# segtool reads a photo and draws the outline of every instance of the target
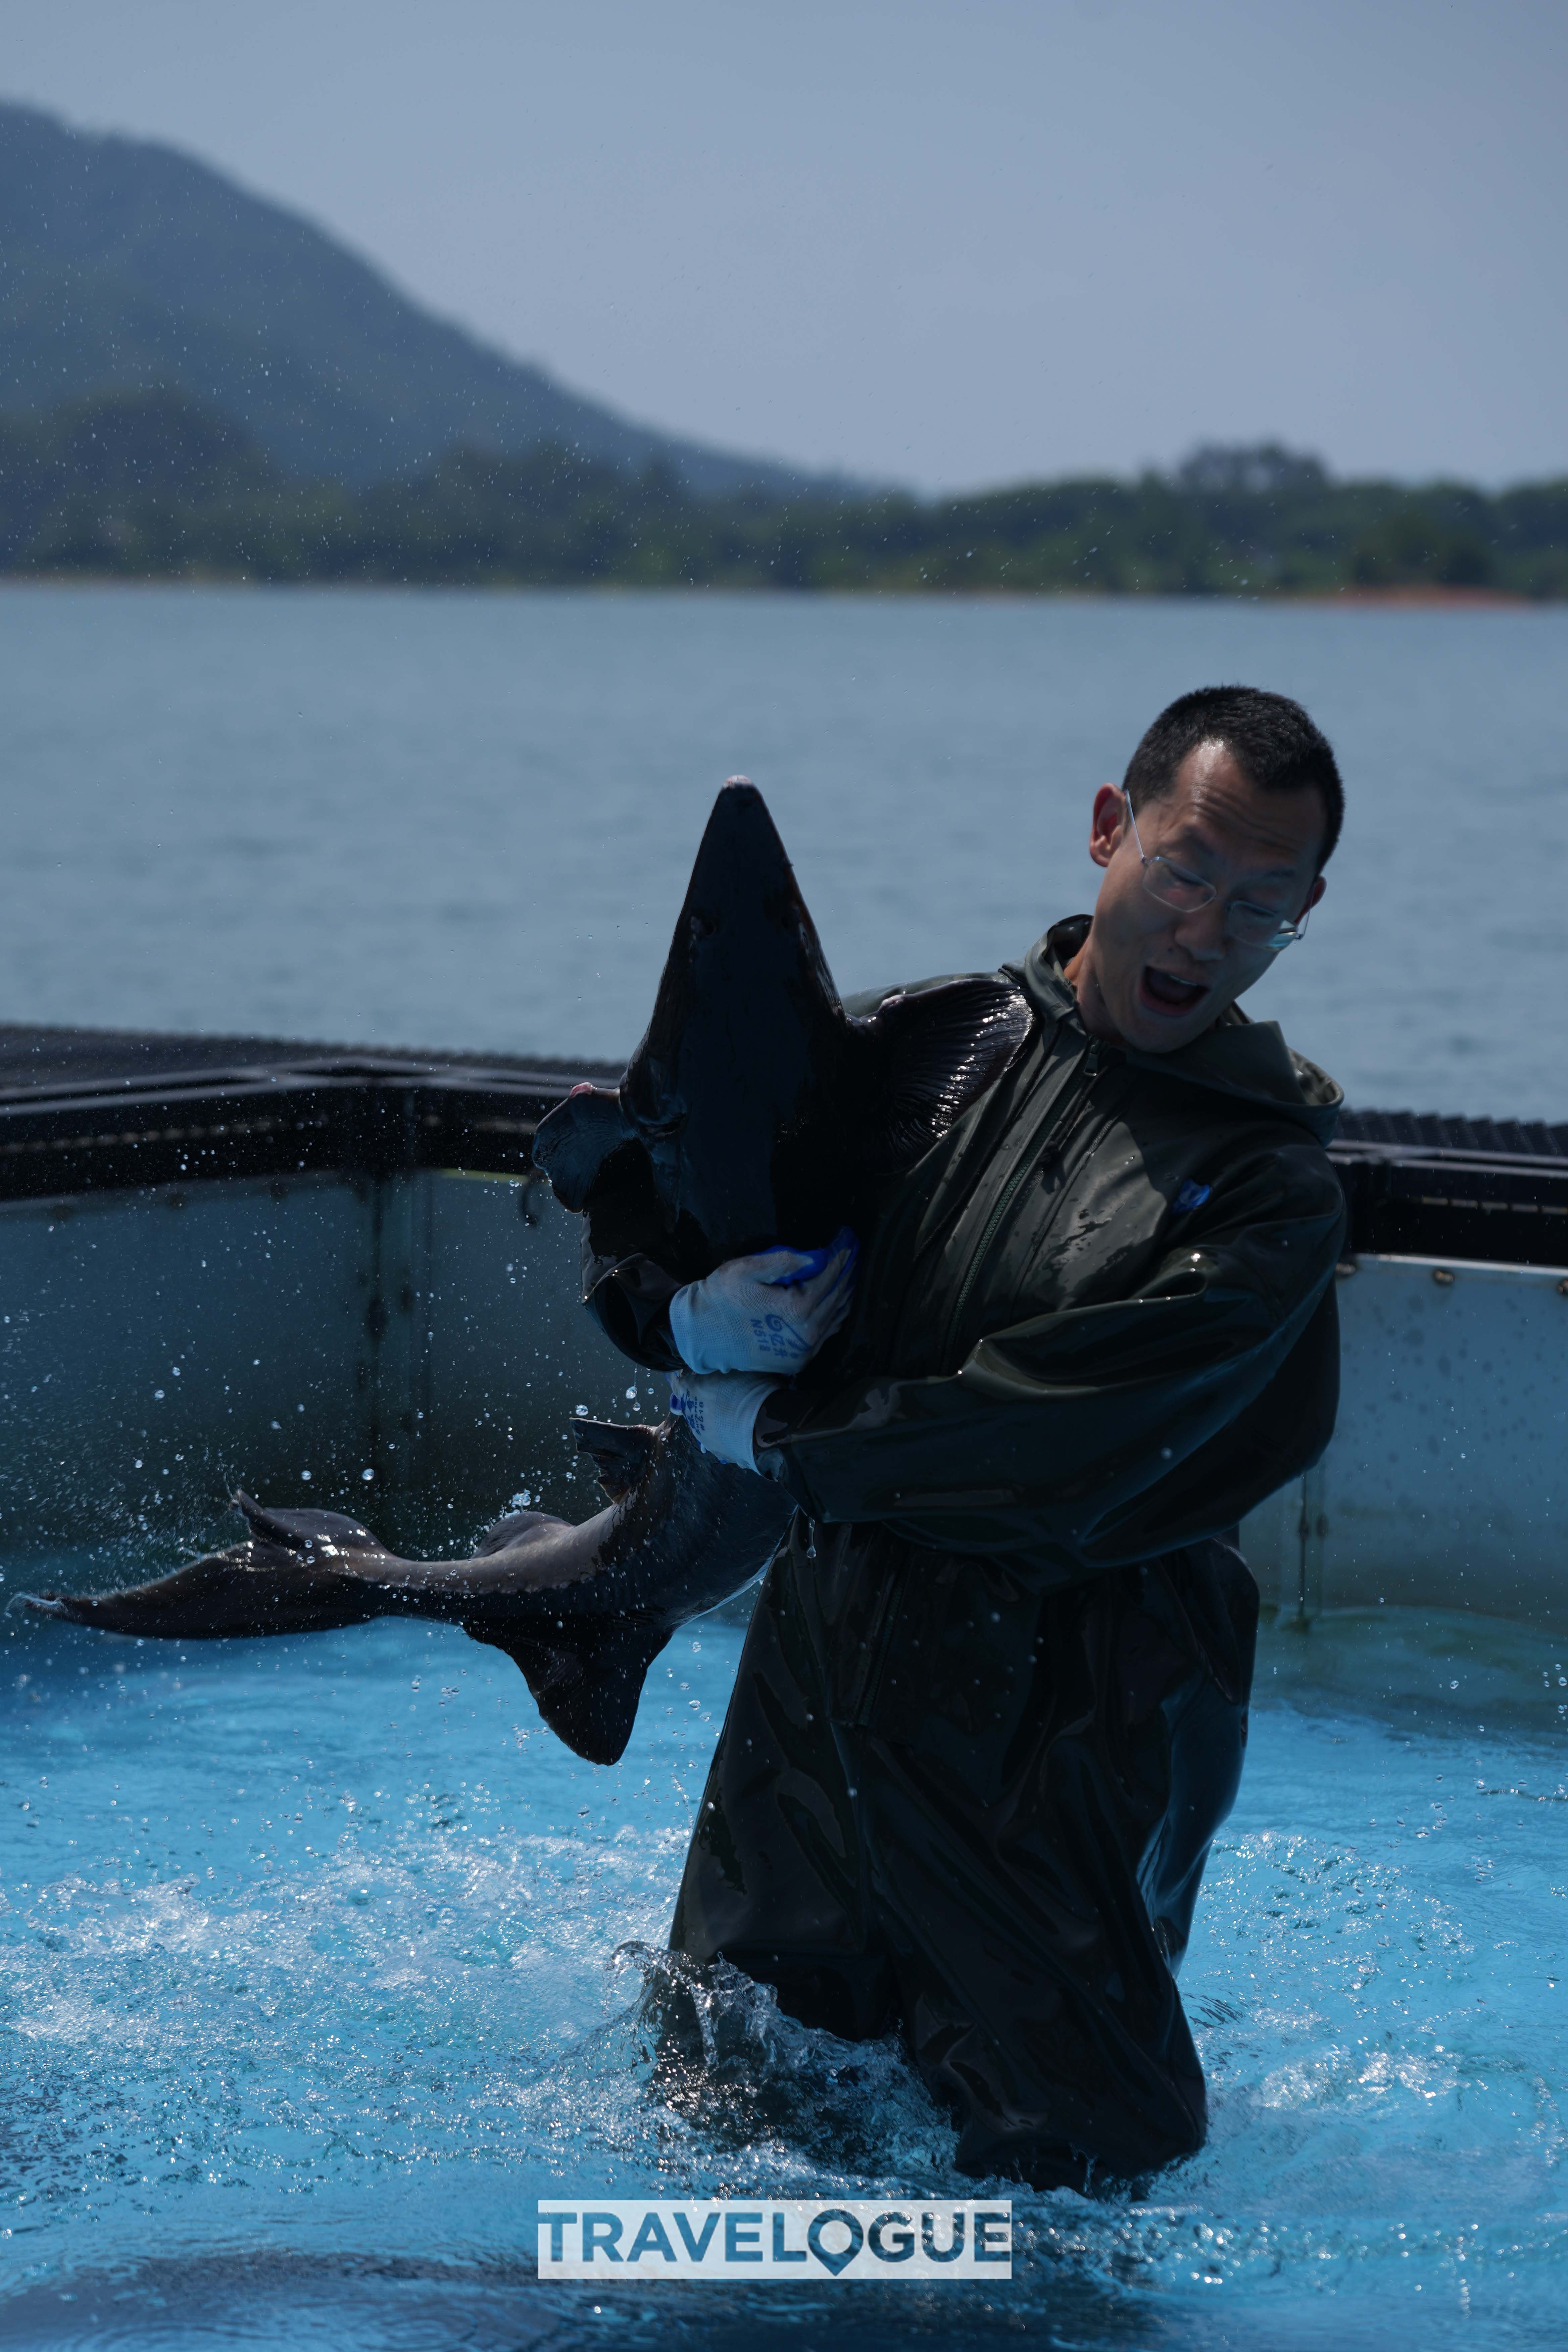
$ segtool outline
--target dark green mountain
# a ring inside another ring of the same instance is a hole
[[[779,465],[721,453],[639,427],[430,315],[305,219],[248,194],[205,165],[159,143],[76,132],[41,111],[0,102],[0,413],[38,415],[93,394],[165,388],[240,424],[286,476],[363,484],[423,471],[456,445],[517,457],[548,443],[631,473],[667,465],[689,490],[711,497],[754,486],[776,496],[841,492],[847,485],[808,479]]]
[[[0,416],[0,574],[484,585],[719,586],[960,593],[971,590],[1205,595],[1359,594],[1568,598],[1568,479],[1489,493],[1458,483],[1336,482],[1318,462],[1273,447],[1205,451],[1173,476],[1026,483],[963,499],[780,498],[753,488],[728,497],[697,497],[667,464],[634,472],[552,443],[512,457],[458,447],[420,473],[359,487],[286,478],[240,425],[165,389],[98,395],[38,416]]]

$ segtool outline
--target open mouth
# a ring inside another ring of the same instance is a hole
[[[1141,976],[1141,995],[1149,1008],[1163,1013],[1184,1013],[1196,1007],[1208,993],[1207,984],[1189,982],[1152,966],[1145,966]]]

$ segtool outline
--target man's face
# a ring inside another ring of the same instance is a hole
[[[1223,742],[1198,745],[1179,765],[1171,793],[1135,812],[1144,856],[1161,856],[1215,887],[1215,899],[1195,911],[1179,912],[1150,896],[1123,794],[1108,784],[1096,796],[1089,855],[1104,870],[1089,940],[1072,972],[1087,1027],[1146,1052],[1172,1051],[1201,1034],[1273,961],[1270,951],[1226,937],[1227,911],[1238,899],[1276,911],[1282,921],[1297,919],[1321,897],[1325,883],[1316,870],[1326,814],[1316,791],[1265,793],[1251,785]]]

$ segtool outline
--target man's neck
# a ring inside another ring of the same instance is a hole
[[[1091,1036],[1120,1045],[1125,1043],[1110,1014],[1100,991],[1093,956],[1092,927],[1081,946],[1063,968],[1063,978],[1073,988],[1083,1025]]]

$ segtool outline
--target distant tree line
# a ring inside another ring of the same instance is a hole
[[[893,494],[853,501],[786,501],[761,493],[700,499],[662,467],[635,477],[557,446],[513,458],[457,448],[417,475],[360,489],[286,480],[242,428],[169,392],[102,396],[37,418],[0,417],[0,572],[13,574],[276,582],[666,586],[1269,595],[1417,589],[1499,591],[1536,599],[1568,598],[1568,478],[1489,494],[1465,485],[1337,481],[1318,462],[1275,446],[1201,451],[1173,475],[1071,478],[930,502]]]

